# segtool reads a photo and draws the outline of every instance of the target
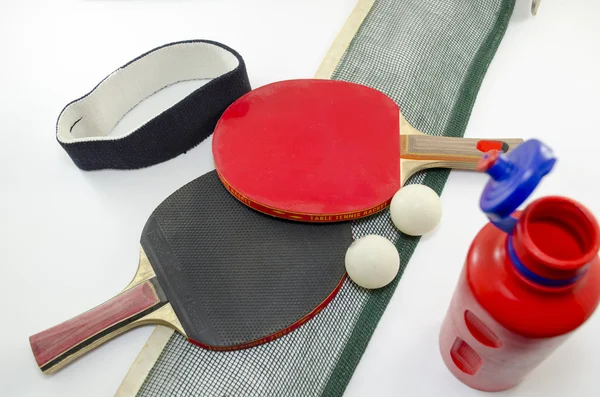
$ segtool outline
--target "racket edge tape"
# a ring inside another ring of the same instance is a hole
[[[318,223],[322,222],[324,223],[346,221],[357,219],[375,214],[389,207],[391,203],[391,198],[382,203],[375,206],[344,213],[316,214],[305,213],[279,209],[258,202],[246,196],[231,185],[217,169],[216,171],[220,180],[226,189],[239,201],[243,204],[261,213],[279,218],[295,221],[303,222]]]

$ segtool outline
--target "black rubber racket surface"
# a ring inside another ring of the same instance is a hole
[[[148,219],[141,236],[142,252],[139,269],[133,281],[123,292],[107,302],[81,315],[31,337],[31,345],[39,366],[46,372],[52,372],[101,343],[134,326],[150,323],[169,325],[186,336],[193,343],[212,350],[232,350],[246,348],[270,341],[291,331],[320,311],[334,296],[341,286],[345,276],[344,258],[346,250],[353,240],[349,223],[301,223],[276,218],[258,212],[242,204],[226,190],[213,170],[182,187],[160,204]]]

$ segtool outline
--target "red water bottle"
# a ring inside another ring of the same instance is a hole
[[[468,386],[485,391],[501,391],[517,385],[593,314],[600,301],[600,231],[596,219],[582,204],[565,197],[543,197],[532,202],[522,211],[516,211],[538,185],[540,181],[554,166],[556,160],[550,149],[538,140],[529,140],[507,154],[489,153],[480,161],[480,168],[492,176],[480,199],[480,207],[490,220],[478,233],[471,245],[440,333],[440,350],[445,364],[456,377]]]

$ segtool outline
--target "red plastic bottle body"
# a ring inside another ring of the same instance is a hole
[[[473,388],[485,391],[498,391],[508,389],[518,384],[559,346],[567,337],[590,317],[600,302],[600,260],[597,255],[600,244],[600,234],[596,220],[583,206],[571,200],[555,197],[546,197],[533,202],[521,213],[516,213],[517,225],[510,236],[489,223],[482,228],[472,243],[440,333],[440,349],[445,364],[458,379]],[[538,276],[551,283],[556,282],[560,286],[548,286],[536,281]]]

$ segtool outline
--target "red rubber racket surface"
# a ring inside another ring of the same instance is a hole
[[[216,126],[213,138],[213,152],[216,169],[223,183],[242,202],[260,211],[284,218],[313,221],[331,221],[357,218],[383,209],[400,187],[400,160],[399,109],[391,99],[380,92],[362,85],[325,80],[291,80],[270,84],[254,90],[240,98],[227,109]]]

